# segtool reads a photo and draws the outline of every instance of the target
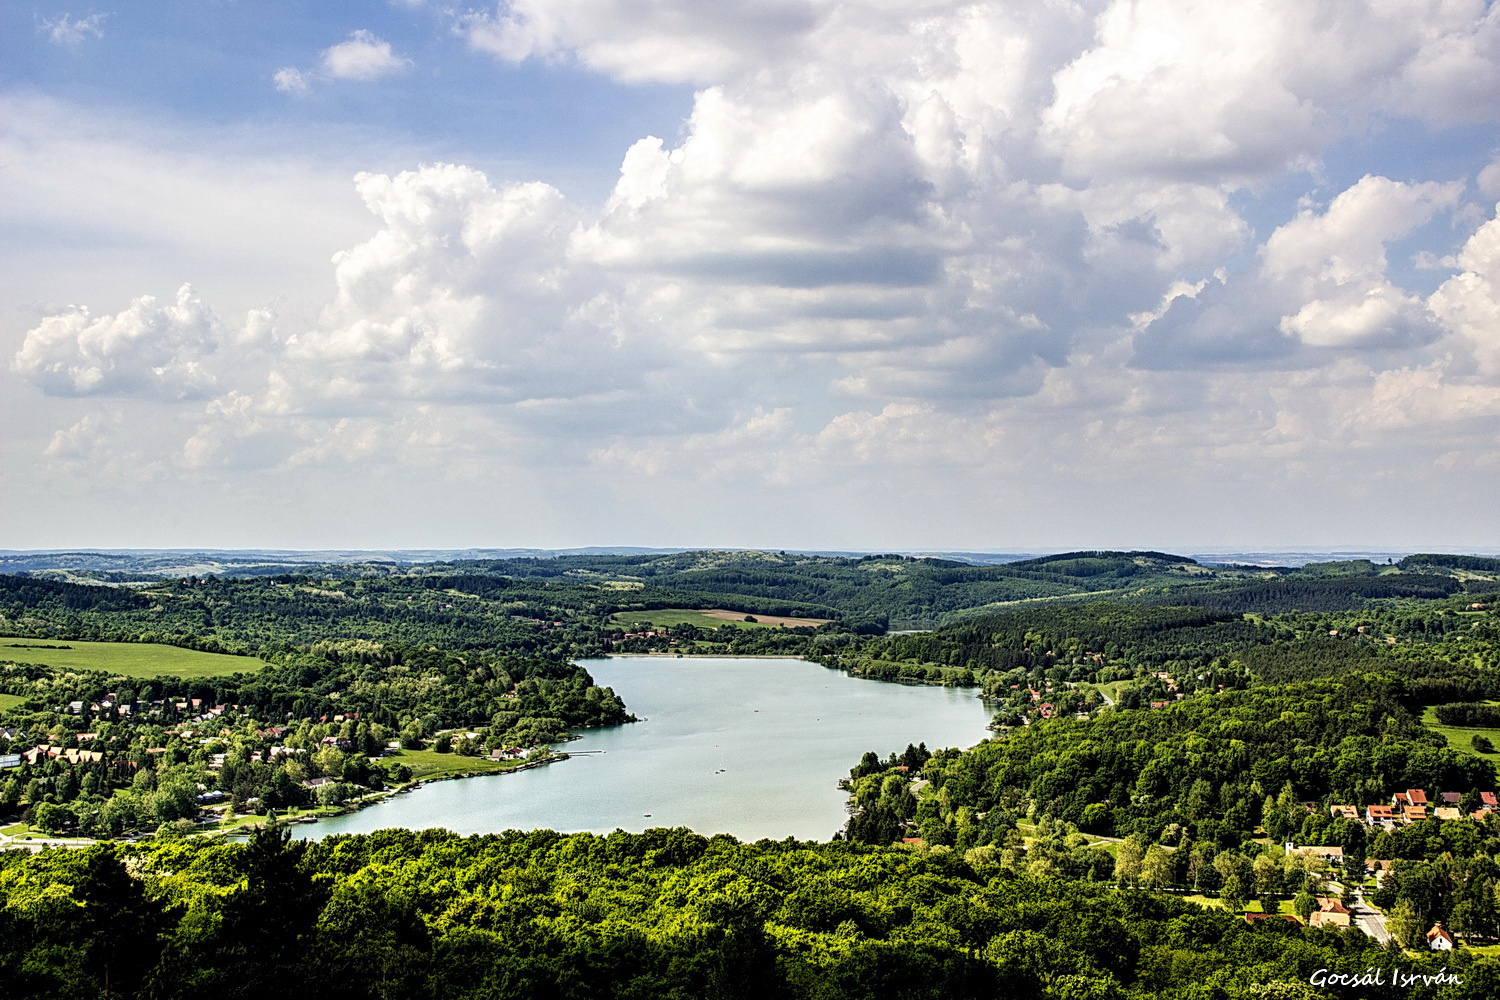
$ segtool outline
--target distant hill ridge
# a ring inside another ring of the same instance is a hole
[[[1373,599],[1446,597],[1467,589],[1482,590],[1494,580],[1500,558],[1423,553],[1389,565],[1358,558],[1315,563],[1299,568],[1203,563],[1191,557],[1152,550],[1079,550],[986,565],[921,554],[825,555],[782,551],[704,549],[443,560],[423,563],[376,562],[324,563],[253,561],[213,564],[191,559],[174,564],[163,554],[132,556],[106,552],[91,566],[85,552],[0,558],[0,571],[22,572],[12,581],[51,581],[59,591],[14,583],[8,592],[18,607],[36,599],[88,607],[104,599],[98,584],[145,586],[153,581],[194,577],[346,580],[416,578],[499,600],[506,580],[531,581],[533,585],[577,587],[596,594],[598,607],[612,611],[720,607],[752,613],[804,615],[876,623],[896,629],[921,629],[970,616],[1035,602],[1103,600],[1160,606],[1191,606],[1232,613],[1341,610],[1361,607]],[[67,590],[69,584],[84,585],[89,592]]]

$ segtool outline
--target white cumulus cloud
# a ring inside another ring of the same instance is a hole
[[[349,39],[323,50],[318,67],[309,71],[293,67],[284,67],[273,74],[272,80],[277,89],[289,93],[306,93],[318,80],[374,81],[409,70],[414,65],[411,60],[396,53],[390,43],[362,28],[351,33]]]
[[[1259,250],[1257,266],[1247,273],[1224,277],[1180,295],[1149,324],[1137,342],[1139,360],[1150,367],[1188,367],[1219,362],[1249,362],[1296,367],[1309,363],[1298,347],[1346,349],[1409,348],[1435,341],[1443,332],[1423,298],[1397,286],[1388,279],[1387,245],[1430,221],[1439,212],[1456,208],[1463,186],[1457,182],[1408,184],[1368,175],[1338,195],[1323,211],[1306,205],[1295,218],[1277,228]]]
[[[323,51],[321,65],[324,73],[334,79],[371,80],[399,72],[411,66],[411,61],[394,53],[390,44],[366,30],[356,30],[347,41],[332,46]]]
[[[49,317],[28,333],[20,350],[11,358],[10,369],[51,395],[134,395],[173,399],[200,397],[212,392],[216,381],[202,364],[223,340],[223,325],[190,286],[184,285],[169,304],[148,295],[141,296],[119,313],[95,317],[85,307]]]

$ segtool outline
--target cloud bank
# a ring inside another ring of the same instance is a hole
[[[472,50],[505,62],[571,62],[624,81],[689,82],[699,89],[680,135],[642,137],[621,154],[619,180],[604,205],[573,204],[545,180],[498,184],[468,165],[441,163],[354,178],[375,232],[333,257],[334,294],[315,323],[289,330],[254,316],[233,334],[186,288],[167,306],[145,295],[111,316],[60,312],[31,329],[10,367],[47,395],[133,397],[198,408],[172,459],[187,468],[288,468],[329,461],[441,463],[447,474],[540,462],[622,476],[760,484],[870,482],[892,467],[968,488],[1071,476],[1096,484],[1163,476],[1199,483],[1433,474],[1433,469],[1493,467],[1500,421],[1500,228],[1494,166],[1431,181],[1371,172],[1257,229],[1243,206],[1267,187],[1298,179],[1314,190],[1327,155],[1378,130],[1436,131],[1495,120],[1500,103],[1500,9],[1475,0],[1327,3],[1260,0],[1228,8],[1166,0],[1026,4],[795,0],[714,4],[628,0],[515,0],[452,21]],[[306,89],[312,79],[376,80],[411,65],[367,31],[324,51],[318,69],[277,74],[282,90]],[[1440,273],[1434,285],[1411,286],[1414,239]]]

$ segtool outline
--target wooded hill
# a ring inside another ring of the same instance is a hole
[[[1099,551],[1067,553],[993,565],[893,555],[848,557],[750,551],[696,551],[623,555],[577,555],[416,563],[385,561],[302,566],[252,560],[224,563],[224,574],[192,574],[192,580],[273,578],[285,582],[338,581],[338,589],[363,588],[366,597],[376,593],[381,580],[398,589],[414,579],[424,588],[463,593],[516,603],[534,599],[538,607],[559,606],[590,612],[723,607],[750,613],[838,619],[865,627],[926,628],[1007,605],[1086,598],[1241,611],[1339,611],[1390,598],[1446,596],[1492,583],[1499,560],[1465,556],[1420,555],[1386,567],[1359,560],[1283,568],[1201,564],[1186,557],[1151,551]],[[109,569],[91,569],[84,554],[7,557],[40,584],[44,577],[72,582],[130,582],[150,589],[168,581],[157,573],[166,557],[98,556]]]

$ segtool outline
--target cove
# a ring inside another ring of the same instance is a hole
[[[648,828],[686,826],[701,834],[728,833],[744,841],[787,838],[826,840],[844,825],[846,794],[835,785],[867,750],[898,753],[909,743],[925,742],[929,749],[972,746],[987,736],[988,710],[972,689],[913,686],[859,679],[803,660],[735,657],[623,657],[580,661],[599,684],[612,687],[641,722],[587,732],[560,748],[577,756],[550,766],[508,774],[435,782],[351,814],[293,828],[297,837],[314,838],[394,827],[442,827],[464,834],[542,828],[566,832],[639,832]]]

